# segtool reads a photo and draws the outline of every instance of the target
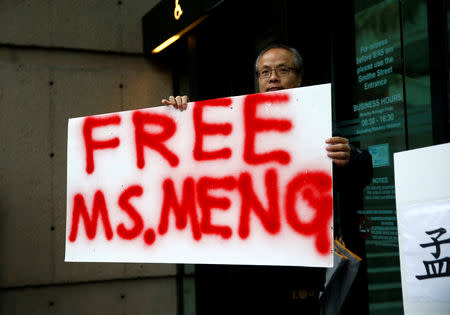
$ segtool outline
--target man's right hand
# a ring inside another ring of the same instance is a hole
[[[170,96],[168,100],[166,99],[164,99],[160,102],[164,105],[171,105],[178,109],[182,111],[187,109],[187,104],[189,101],[189,100],[188,96],[184,95],[186,96],[179,96],[173,97],[175,96]]]

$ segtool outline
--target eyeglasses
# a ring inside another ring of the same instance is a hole
[[[289,67],[278,67],[280,68],[269,69],[265,69],[258,71],[257,72],[257,76],[261,79],[267,79],[271,77],[272,71],[276,71],[275,72],[278,77],[284,77],[288,75],[289,75],[290,71],[297,71],[297,69]]]

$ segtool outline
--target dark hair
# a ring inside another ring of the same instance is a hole
[[[263,48],[265,49],[262,49],[257,58],[255,64],[255,69],[257,73],[258,71],[258,64],[261,58],[268,50],[276,48],[281,48],[289,51],[293,53],[294,57],[294,62],[297,73],[303,77],[304,70],[303,63],[303,59],[298,50],[294,48],[284,44],[278,43],[273,43]]]

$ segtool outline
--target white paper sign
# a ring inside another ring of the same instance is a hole
[[[405,314],[450,314],[450,192],[450,144],[446,144],[394,154],[396,195],[398,226],[403,298]]]
[[[450,301],[450,200],[440,200],[442,201],[427,202],[402,209],[403,213],[399,228],[402,230],[402,252],[404,259],[404,271],[406,282],[408,289],[408,299],[414,301]]]
[[[288,90],[189,103],[187,110],[182,112],[168,106],[87,117],[69,119],[68,131],[66,261],[105,262],[149,262],[315,266],[328,267],[332,265],[332,164],[325,151],[325,140],[331,136],[331,88],[328,84]]]

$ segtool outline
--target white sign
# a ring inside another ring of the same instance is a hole
[[[68,129],[66,261],[105,262],[149,262],[315,266],[328,267],[332,265],[332,166],[325,149],[325,140],[331,136],[331,88],[328,84],[318,86],[189,103],[187,110],[182,112],[168,106],[87,117],[70,119]]]
[[[408,151],[394,154],[396,195],[398,225],[403,296],[405,314],[450,314],[450,171],[450,143],[426,148]]]

